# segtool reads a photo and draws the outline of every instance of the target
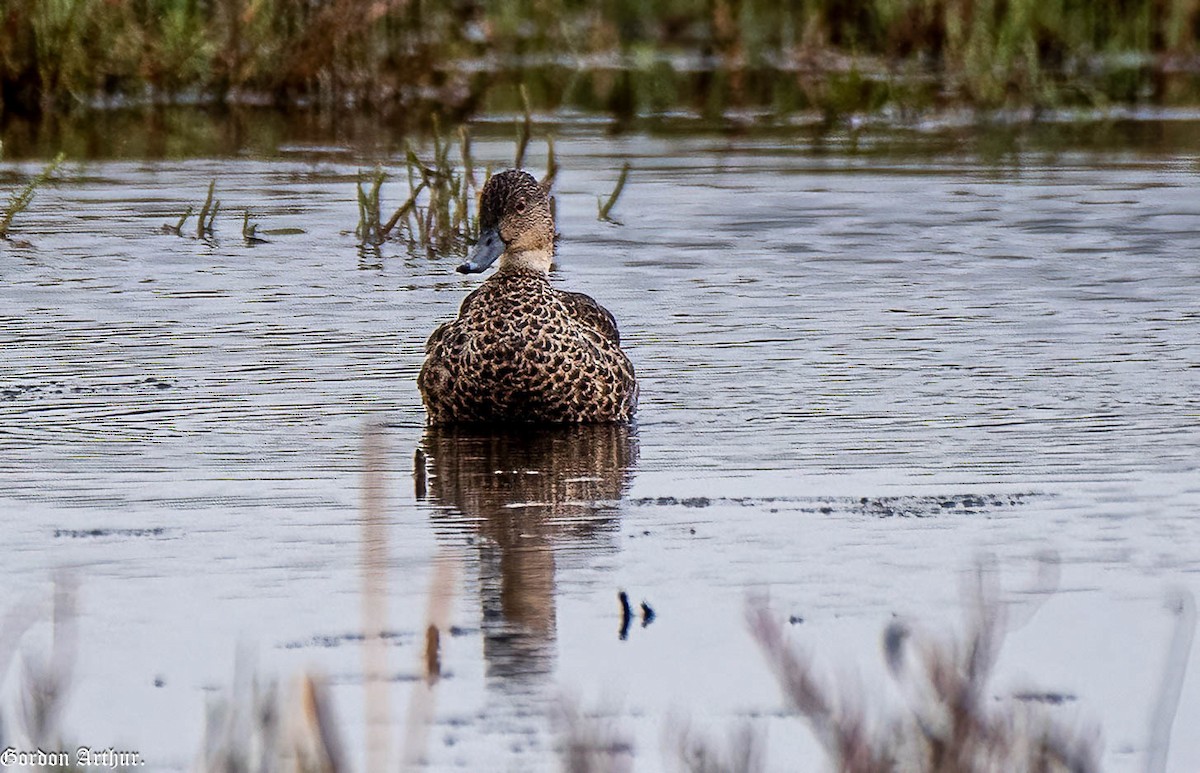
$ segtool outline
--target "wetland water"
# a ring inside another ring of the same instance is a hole
[[[591,294],[614,312],[643,387],[637,428],[554,433],[536,438],[426,431],[415,383],[425,338],[481,279],[453,274],[455,260],[408,256],[398,243],[366,256],[356,248],[353,179],[377,159],[331,143],[290,145],[273,154],[190,160],[98,160],[72,166],[13,227],[31,245],[0,250],[0,502],[6,546],[0,581],[5,603],[47,603],[55,570],[68,567],[78,581],[78,651],[65,725],[72,743],[140,750],[153,769],[187,769],[201,745],[206,700],[232,682],[237,649],[264,674],[285,676],[307,666],[328,674],[344,741],[358,770],[364,761],[363,586],[382,587],[393,752],[421,670],[426,609],[436,564],[450,573],[449,623],[425,753],[432,769],[531,770],[556,768],[551,710],[566,694],[631,738],[640,772],[669,768],[664,731],[684,720],[722,740],[742,721],[763,732],[771,769],[819,769],[819,752],[802,721],[785,715],[783,700],[743,622],[746,593],[762,592],[821,666],[882,700],[893,694],[880,660],[880,634],[896,614],[939,632],[959,622],[959,580],[980,551],[999,557],[1005,587],[1020,589],[1038,552],[1061,556],[1060,588],[1005,643],[993,689],[998,697],[1032,689],[1066,696],[1048,711],[1102,725],[1105,769],[1140,771],[1173,619],[1162,602],[1170,586],[1200,587],[1200,124],[1145,124],[1111,147],[1073,146],[1070,126],[1051,141],[1015,140],[996,152],[950,131],[814,143],[786,136],[607,136],[585,123],[558,130],[559,284]],[[365,549],[360,489],[365,431],[381,421],[388,504]],[[1168,770],[1200,770],[1200,666],[1191,653]],[[216,179],[222,206],[213,243],[160,233]],[[618,588],[652,604],[658,619],[619,638]],[[635,167],[611,225],[594,216],[627,157]],[[249,248],[238,236],[245,207],[263,227],[304,229]],[[477,142],[480,165],[511,157],[508,126]],[[395,181],[382,191],[393,206],[406,194]],[[49,639],[43,624],[25,642]]]

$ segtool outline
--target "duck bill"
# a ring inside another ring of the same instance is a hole
[[[457,267],[458,273],[478,273],[482,272],[492,265],[504,252],[504,245],[497,228],[489,228],[481,232],[479,240],[472,249],[467,261]]]

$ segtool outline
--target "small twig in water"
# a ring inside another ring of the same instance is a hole
[[[602,202],[598,199],[598,220],[619,223],[610,217],[610,212],[617,202],[624,188],[631,166],[629,162],[625,162],[622,168],[620,175],[612,192],[606,202]]]

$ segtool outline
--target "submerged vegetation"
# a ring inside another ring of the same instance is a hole
[[[991,107],[1200,102],[1195,75],[1200,69],[1200,5],[1194,0],[1010,0],[807,0],[785,3],[774,0],[617,0],[597,6],[576,0],[506,0],[494,4],[362,3],[343,0],[7,0],[0,8],[0,114],[47,114],[95,104],[174,100],[260,104],[411,108],[420,104],[455,120],[497,106],[492,94],[500,72],[527,84],[537,106],[580,105],[624,115],[688,105],[706,114],[748,106],[816,110],[829,114],[897,106],[908,110],[948,103]]]

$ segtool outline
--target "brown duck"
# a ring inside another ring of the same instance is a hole
[[[551,286],[548,276],[554,253],[554,225],[548,189],[523,170],[509,170],[493,176],[483,188],[480,209],[480,237],[467,261],[457,268],[461,273],[481,273],[499,258],[498,271],[464,299],[457,319],[439,326],[429,338],[418,384],[431,424],[484,423],[588,423],[629,421],[635,412],[638,389],[632,365],[620,348],[618,328],[611,313],[586,294],[558,290]]]

